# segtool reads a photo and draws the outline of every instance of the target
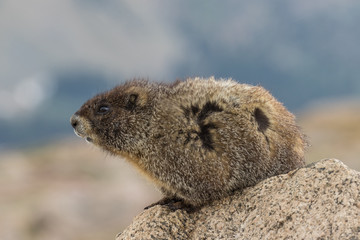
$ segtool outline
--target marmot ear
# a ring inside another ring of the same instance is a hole
[[[134,93],[132,94],[130,94],[128,102],[131,104],[134,104],[135,106],[138,96],[138,94]]]
[[[257,107],[256,107],[254,111],[254,116],[256,121],[258,125],[258,130],[262,132],[263,132],[270,126],[270,122],[269,119],[264,112],[264,111]]]
[[[128,94],[128,98],[126,108],[130,109],[131,110],[138,106],[142,107],[143,106],[146,104],[148,98],[148,94],[147,93],[143,88],[135,86],[128,88],[126,92]]]

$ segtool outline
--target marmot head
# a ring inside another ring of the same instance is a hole
[[[76,134],[84,139],[113,153],[124,152],[135,152],[130,149],[135,149],[141,139],[143,139],[147,132],[146,126],[151,115],[152,106],[150,103],[151,93],[148,81],[131,81],[115,88],[107,92],[98,95],[89,100],[71,117],[70,121]]]

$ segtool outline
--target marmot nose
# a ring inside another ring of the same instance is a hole
[[[77,125],[78,127],[79,122],[79,118],[77,114],[76,114],[72,115],[72,116],[70,120],[70,122],[73,128],[76,129]]]

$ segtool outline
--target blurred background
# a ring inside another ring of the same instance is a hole
[[[283,0],[203,1],[87,0],[32,0],[22,1],[0,0],[0,240],[35,239],[77,239],[113,239],[118,232],[131,223],[132,218],[146,206],[160,198],[159,192],[122,159],[114,158],[76,138],[69,123],[70,116],[89,98],[95,94],[135,77],[144,77],[151,80],[165,82],[196,76],[223,78],[232,78],[240,82],[264,86],[291,111],[296,114],[299,123],[311,142],[306,158],[308,163],[326,158],[338,158],[352,168],[360,171],[360,49],[358,45],[360,41],[360,2],[356,0]]]

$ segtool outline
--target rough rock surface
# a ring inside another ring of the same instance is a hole
[[[340,160],[328,159],[291,172],[264,180],[255,186],[246,189],[222,200],[216,201],[191,214],[181,210],[173,212],[162,206],[156,206],[143,212],[134,219],[133,223],[117,236],[117,240],[124,239],[360,239],[360,173],[346,167]]]

